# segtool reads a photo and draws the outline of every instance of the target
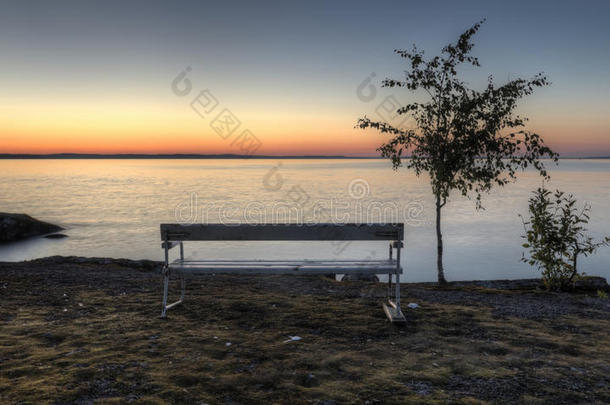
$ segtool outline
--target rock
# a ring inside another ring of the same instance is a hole
[[[365,281],[378,282],[379,278],[374,274],[359,274],[353,273],[355,274],[347,274],[343,275],[341,281]]]
[[[450,282],[449,285],[451,286],[464,287],[475,286],[494,289],[513,290],[531,290],[544,289],[544,285],[541,279],[514,279],[510,280],[483,280],[461,281]]]
[[[319,382],[315,375],[311,373],[307,373],[300,376],[298,380],[299,380],[300,385],[304,386],[305,387],[314,387],[319,385]]]
[[[609,291],[610,289],[606,279],[602,277],[594,276],[586,276],[581,278],[574,281],[574,287],[576,290],[589,291],[595,291],[600,290],[605,291]]]
[[[68,237],[67,235],[59,233],[54,233],[56,234],[45,235],[44,237],[48,239],[60,239]]]
[[[0,213],[0,243],[11,242],[28,238],[57,232],[64,229],[56,225],[37,220],[27,215],[23,214]]]
[[[163,265],[163,262],[159,262],[148,260],[137,260],[123,259],[103,258],[85,257],[71,256],[51,256],[34,260],[35,262],[42,263],[49,265],[58,265],[74,263],[75,264],[87,264],[100,265],[118,266],[140,271],[144,272],[148,272],[152,271],[156,272],[160,271]]]

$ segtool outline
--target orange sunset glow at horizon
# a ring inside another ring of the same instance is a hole
[[[211,119],[203,120],[187,105],[180,109],[173,107],[163,108],[133,109],[129,107],[97,111],[93,105],[88,108],[69,106],[39,107],[36,119],[26,119],[28,109],[24,106],[20,109],[14,107],[10,114],[0,118],[0,154],[45,154],[68,153],[97,154],[240,154],[238,138],[241,131],[247,129],[261,142],[255,154],[260,155],[320,155],[379,156],[375,149],[388,137],[373,131],[364,131],[353,128],[355,117],[347,113],[333,117],[325,116],[315,117],[285,113],[263,120],[258,113],[243,114],[242,125],[230,137],[222,138],[210,127]],[[588,125],[588,133],[582,133],[586,123],[575,120],[565,124],[532,119],[527,128],[541,134],[548,145],[563,155],[588,156],[600,156],[607,147],[607,127],[601,123],[597,126]]]

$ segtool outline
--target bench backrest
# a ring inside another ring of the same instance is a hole
[[[297,241],[316,240],[321,241],[354,240],[383,240],[402,241],[404,237],[404,223],[347,224],[318,223],[320,224],[160,224],[161,236],[162,241],[215,241],[228,240],[237,241],[242,240],[255,241]]]

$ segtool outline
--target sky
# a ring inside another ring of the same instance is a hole
[[[364,115],[396,121],[387,111],[420,97],[405,90],[379,88],[380,80],[386,77],[400,78],[406,66],[392,50],[409,48],[415,44],[432,56],[478,20],[488,18],[475,38],[474,55],[480,58],[481,68],[463,70],[464,77],[472,87],[482,87],[490,73],[500,82],[520,76],[528,77],[543,71],[553,84],[522,101],[518,112],[529,117],[528,128],[541,134],[549,146],[565,156],[610,156],[610,1],[324,1],[282,2],[193,1],[40,1],[0,2],[0,153],[232,153],[375,156],[375,149],[386,139],[382,134],[353,128],[358,118]]]

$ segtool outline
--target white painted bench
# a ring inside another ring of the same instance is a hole
[[[402,271],[400,264],[400,254],[404,238],[404,227],[402,223],[348,224],[337,224],[323,223],[319,224],[243,224],[235,225],[213,224],[160,224],[162,247],[165,251],[165,265],[163,271],[164,285],[161,317],[165,317],[168,309],[184,302],[186,285],[185,274],[277,274],[320,275],[332,273],[341,274],[388,274],[388,300],[383,306],[385,313],[392,322],[400,323],[406,321],[400,309],[400,275]],[[184,256],[184,242],[189,241],[379,241],[390,240],[389,257],[383,260],[354,259],[318,260],[222,260],[218,259],[198,260],[186,260]],[[172,304],[167,305],[169,280],[172,273],[176,273],[181,278],[181,292],[180,299]],[[169,257],[169,250],[177,246],[180,250],[180,258],[170,262]],[[389,299],[391,292],[393,275],[395,278],[395,300]],[[393,249],[397,251],[393,258]]]

